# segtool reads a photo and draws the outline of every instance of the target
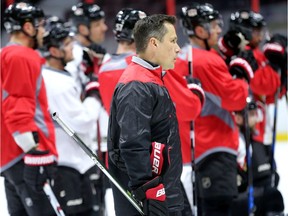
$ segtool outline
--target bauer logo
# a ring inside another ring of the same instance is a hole
[[[160,171],[159,169],[160,163],[160,157],[161,143],[159,143],[155,142],[154,148],[152,153],[153,157],[153,159],[152,172],[158,175]]]

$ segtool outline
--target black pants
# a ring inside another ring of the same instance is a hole
[[[199,215],[208,216],[212,215],[215,216],[228,216],[231,212],[231,208],[233,197],[236,197],[238,192],[236,181],[237,173],[237,165],[236,156],[228,153],[222,152],[218,152],[220,153],[215,153],[208,156],[200,162],[196,164],[196,173],[197,193],[199,198],[198,205]]]
[[[24,164],[23,159],[13,166],[7,170],[2,173],[4,179],[5,189],[8,207],[8,211],[11,216],[27,216],[25,215],[34,216],[50,216],[55,215],[54,211],[45,193],[40,191],[39,193],[34,191],[24,182],[23,177]]]
[[[255,216],[259,216],[268,215],[269,212],[279,213],[279,214],[284,211],[284,203],[282,195],[278,189],[274,188],[254,187],[254,213]],[[232,211],[232,216],[248,216],[248,191],[247,191],[240,193],[238,197],[233,200]]]
[[[63,166],[58,166],[58,175],[56,181],[55,188],[55,193],[64,211],[67,216],[100,216],[102,211],[101,206],[101,192],[99,188],[102,186],[99,169],[95,166],[89,169],[86,173],[82,174],[76,170],[72,168]]]
[[[232,203],[233,197],[225,196],[222,197],[218,196],[214,198],[203,198],[198,199],[198,215],[201,216],[230,216],[231,214]]]

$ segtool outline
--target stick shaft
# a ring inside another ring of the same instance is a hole
[[[271,179],[271,186],[274,187],[275,187],[275,180],[276,170],[276,166],[274,158],[275,147],[276,141],[276,133],[277,123],[278,105],[278,99],[280,92],[280,87],[278,87],[276,92],[274,96],[274,105],[275,103],[274,110],[273,120],[272,137],[271,154],[271,172],[272,170]],[[280,69],[278,72],[279,76],[281,73]]]
[[[57,216],[65,216],[65,215],[55,195],[52,190],[51,186],[50,185],[47,180],[47,182],[44,184],[43,189],[49,200]]]
[[[245,133],[244,135],[246,147],[246,159],[248,178],[248,214],[249,216],[253,216],[255,208],[254,207],[254,196],[253,177],[252,158],[251,147],[250,130],[248,120],[248,99],[247,97],[247,102],[246,107],[245,107],[243,116],[244,122]]]
[[[194,125],[194,121],[191,121],[190,124],[190,136],[192,159],[192,188],[193,198],[192,202],[193,206],[192,205],[193,213],[196,216],[198,215],[197,203],[197,199],[196,182],[196,175],[195,152],[195,136]],[[192,57],[193,53],[192,47],[193,46],[189,45],[188,54],[188,71],[190,76],[193,77],[193,66],[192,61],[193,61]]]

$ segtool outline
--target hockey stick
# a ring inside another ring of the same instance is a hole
[[[55,195],[53,192],[51,187],[48,181],[47,180],[44,184],[43,189],[49,200],[57,216],[65,216],[65,215]]]
[[[123,189],[123,188],[117,181],[109,172],[106,168],[102,161],[99,160],[97,156],[91,150],[79,137],[71,128],[66,125],[58,115],[55,111],[52,115],[53,119],[62,127],[67,134],[73,138],[76,142],[94,162],[99,168],[108,178],[119,190],[127,199],[136,209],[141,215],[144,215],[144,213],[141,208],[140,206],[134,198]]]
[[[275,187],[275,182],[276,168],[276,164],[274,158],[275,147],[276,139],[276,130],[278,107],[278,98],[280,93],[281,87],[278,87],[274,97],[274,105],[275,103],[274,110],[273,123],[272,134],[273,132],[272,137],[271,154],[271,186],[274,187]],[[281,72],[279,69],[278,74],[281,74]]]
[[[190,137],[192,157],[191,164],[192,162],[192,191],[193,195],[192,204],[192,211],[194,216],[197,216],[198,212],[197,206],[197,202],[196,183],[196,173],[195,168],[196,170],[195,157],[195,136],[194,127],[194,123],[192,120],[190,123]],[[192,47],[193,46],[189,45],[188,54],[188,71],[190,76],[193,77],[192,57]]]
[[[252,159],[251,148],[250,150],[251,145],[250,134],[250,130],[248,120],[248,104],[252,98],[248,97],[247,100],[243,115],[244,123],[245,135],[244,133],[246,148],[246,159],[248,178],[248,214],[249,216],[253,216],[255,208],[254,207],[254,195],[253,178]]]

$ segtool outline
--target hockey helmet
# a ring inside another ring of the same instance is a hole
[[[211,4],[207,3],[203,4],[195,3],[189,6],[182,7],[180,16],[182,25],[186,30],[189,36],[190,35],[194,35],[194,30],[196,26],[202,26],[207,23],[209,23],[214,20],[219,18],[220,20],[221,16],[217,10],[215,10]]]
[[[105,17],[105,13],[104,12],[97,4],[85,3],[79,3],[76,5],[72,6],[71,14],[72,12],[71,18],[74,25],[78,26],[79,24],[83,24],[87,26],[89,25],[91,21],[96,21],[101,19]]]
[[[45,52],[48,52],[50,47],[56,47],[60,48],[63,42],[63,40],[69,36],[70,36],[70,32],[68,28],[66,27],[65,27],[64,23],[59,22],[55,23],[51,22],[53,23],[47,23],[45,27],[45,32],[43,38],[43,46],[41,50]]]
[[[117,41],[127,41],[131,42],[134,40],[133,31],[135,25],[138,20],[142,19],[147,16],[145,12],[139,10],[135,10],[131,8],[126,8],[119,11],[116,16],[115,23],[114,27],[113,32]]]
[[[56,25],[60,24],[64,24],[64,21],[62,20],[57,16],[53,15],[50,15],[46,17],[45,22],[45,28],[50,28],[48,27]]]
[[[248,110],[256,110],[257,108],[257,104],[252,95],[249,95],[246,100],[247,104]]]
[[[4,26],[8,34],[14,31],[18,31],[22,30],[22,26],[27,22],[31,22],[36,28],[38,26],[41,19],[44,19],[44,14],[43,10],[29,3],[22,2],[18,2],[10,5],[8,7],[5,11],[4,14]]]
[[[250,41],[252,38],[252,33],[253,29],[257,28],[260,29],[266,26],[266,23],[263,16],[259,13],[256,13],[252,11],[246,10],[239,10],[241,11],[237,11],[231,14],[230,18],[229,29],[239,31],[246,37],[246,39]]]

